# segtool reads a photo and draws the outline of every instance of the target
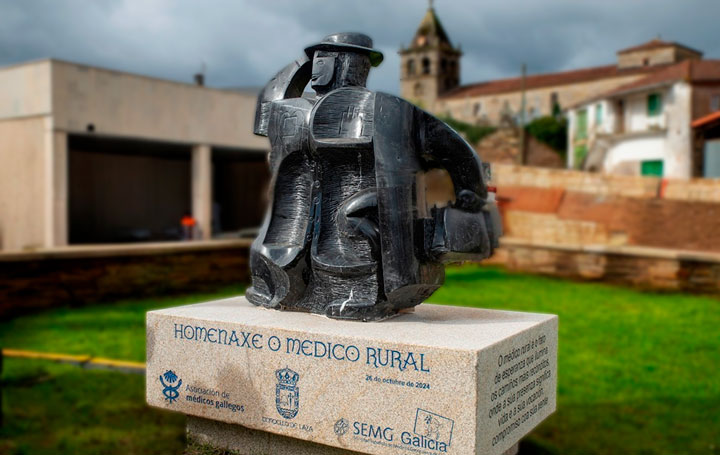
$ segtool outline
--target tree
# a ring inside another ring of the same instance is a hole
[[[548,116],[535,119],[526,126],[527,133],[531,135],[539,141],[547,145],[559,153],[564,156],[567,149],[567,121],[564,117]]]
[[[486,136],[496,131],[495,128],[488,126],[473,125],[453,118],[450,114],[442,116],[438,116],[438,118],[460,133],[462,133],[465,138],[470,144],[475,145]]]

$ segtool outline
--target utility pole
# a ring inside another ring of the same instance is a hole
[[[525,128],[526,120],[525,114],[526,110],[526,64],[523,62],[521,72],[522,72],[521,81],[521,98],[520,121],[520,144],[521,164],[526,165],[528,160],[527,153],[527,141]]]

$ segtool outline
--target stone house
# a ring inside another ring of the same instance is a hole
[[[679,58],[685,58],[643,78],[591,97],[572,106],[568,113],[569,120],[567,166],[586,170],[628,175],[649,175],[676,178],[685,178],[709,176],[704,172],[703,155],[693,153],[693,135],[691,122],[720,109],[720,60],[700,60],[697,53],[689,54],[683,46],[670,43],[655,42],[654,46],[644,46],[646,57],[630,60],[634,64],[652,64],[653,60],[663,62]]]

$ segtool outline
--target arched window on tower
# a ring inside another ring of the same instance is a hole
[[[422,59],[422,70],[423,74],[430,74],[430,64],[431,66],[430,59],[426,57]]]
[[[413,59],[411,59],[407,61],[407,75],[410,76],[415,75],[416,70],[415,65],[415,60]]]
[[[423,88],[422,84],[418,82],[414,86],[414,91],[413,89],[414,96],[419,97],[423,95]]]

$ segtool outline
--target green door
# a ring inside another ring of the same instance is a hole
[[[653,160],[651,161],[643,161],[641,164],[641,175],[646,176],[654,176],[663,177],[663,160]]]
[[[577,116],[576,118],[577,122],[576,124],[575,139],[583,139],[587,138],[587,109],[584,109],[577,112]]]

